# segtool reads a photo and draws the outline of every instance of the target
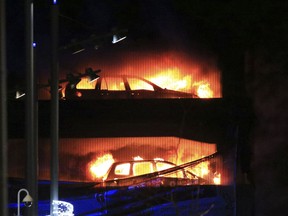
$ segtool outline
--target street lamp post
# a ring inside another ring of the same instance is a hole
[[[28,211],[30,215],[38,215],[38,128],[38,109],[36,91],[36,79],[34,71],[34,49],[33,45],[34,35],[34,7],[33,0],[26,0],[26,64],[26,101],[25,99],[26,106],[26,110],[25,114],[26,120],[26,148],[27,158],[26,175],[27,187],[30,192],[34,198],[34,203],[33,207]]]
[[[26,195],[22,201],[22,203],[23,201],[26,207],[31,207],[33,202],[33,200],[29,193],[27,189],[23,188],[19,190],[17,196],[17,216],[20,216],[20,195],[22,191],[23,193],[23,190],[26,194]]]
[[[58,28],[59,10],[57,0],[53,0],[51,10],[51,33],[52,39],[51,44],[52,48],[51,71],[51,169],[50,175],[51,179],[50,198],[50,216],[54,215],[54,208],[57,208],[57,206],[53,205],[53,201],[58,199],[58,183],[59,161],[58,151],[59,141],[59,99],[58,88],[59,84],[58,77],[59,70],[58,55]]]

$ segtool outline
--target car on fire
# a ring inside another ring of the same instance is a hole
[[[188,168],[211,159],[217,154],[215,153],[205,157],[179,165],[177,165],[171,162],[159,159],[151,160],[139,160],[115,162],[111,165],[103,179],[102,183],[99,183],[97,187],[103,189],[94,194],[96,201],[107,214],[117,215],[117,212],[125,212],[127,215],[133,212],[142,211],[147,208],[146,204],[148,203],[152,206],[161,205],[167,205],[171,202],[180,202],[192,199],[196,197],[201,198],[205,198],[214,197],[216,192],[213,183],[196,175],[188,170]]]
[[[114,162],[104,176],[103,181],[100,185],[103,187],[117,187],[121,186],[138,187],[151,187],[166,186],[170,187],[177,186],[183,186],[201,184],[207,184],[208,181],[198,176],[182,166],[178,166],[171,162],[159,159],[153,160],[136,160],[130,161]]]
[[[141,77],[128,75],[119,75],[111,76],[101,75],[99,78],[99,75],[94,82],[90,82],[88,78],[84,77],[73,79],[69,79],[63,92],[62,99],[82,99],[80,100],[89,99],[143,99],[150,98],[148,99],[161,98],[192,98],[196,96],[186,92],[177,91],[163,88],[148,80]]]

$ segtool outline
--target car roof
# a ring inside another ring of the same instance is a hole
[[[155,163],[159,162],[168,163],[172,165],[176,165],[175,166],[177,165],[172,162],[164,160],[158,159],[145,159],[143,160],[135,160],[123,161],[119,161],[112,163],[116,165],[118,164],[127,163],[134,163],[147,162],[151,162]]]
[[[99,78],[99,79],[108,78],[118,78],[116,77],[125,78],[134,78],[139,79],[148,83],[151,85],[152,85],[158,88],[162,89],[164,89],[151,81],[143,77],[135,75],[122,74],[118,74],[112,75],[110,74],[106,75],[108,74],[103,75],[101,74]]]

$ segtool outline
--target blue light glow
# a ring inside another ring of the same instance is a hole
[[[34,49],[37,45],[36,42],[33,42],[32,45]]]
[[[74,216],[73,211],[74,211],[74,207],[71,203],[63,201],[57,200],[53,200],[52,204],[53,206],[53,215],[66,216]]]
[[[57,0],[53,0],[53,3],[54,5],[57,4]]]

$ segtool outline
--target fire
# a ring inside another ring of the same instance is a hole
[[[202,178],[209,173],[209,167],[208,169],[209,163],[208,161],[204,162],[203,162],[199,164],[192,168],[193,173]]]
[[[220,173],[216,173],[214,178],[213,179],[214,184],[219,185],[221,184],[221,174]]]
[[[208,56],[204,59],[189,55],[189,54],[177,51],[153,52],[139,52],[136,56],[134,51],[130,52],[130,51],[124,53],[112,53],[117,56],[120,54],[122,60],[123,54],[127,60],[119,62],[116,61],[115,64],[111,64],[111,60],[107,61],[104,59],[98,61],[87,59],[85,62],[81,61],[75,65],[77,71],[82,71],[88,65],[92,65],[98,68],[100,64],[102,72],[99,76],[106,75],[120,75],[118,74],[134,75],[145,78],[163,88],[166,88],[171,90],[182,91],[196,95],[200,98],[218,97],[222,97],[221,90],[221,73],[217,66],[217,59],[211,56]],[[77,88],[86,89],[95,89],[95,82],[92,83],[83,77],[80,83],[78,83]],[[49,93],[45,90],[40,92],[40,97],[50,97]],[[204,82],[208,84],[197,89],[195,89],[195,85],[200,82]],[[45,76],[40,78],[46,83],[47,79]],[[65,68],[62,75],[63,77],[68,69]],[[114,86],[114,90],[119,89],[119,86]],[[63,82],[63,88],[65,85]]]
[[[149,79],[150,80],[161,87],[173,90],[187,91],[190,89],[191,83],[191,75],[181,76],[180,70],[177,68],[168,68],[168,69],[157,72],[155,75],[147,79]]]
[[[79,83],[77,84],[77,88],[82,89],[95,89],[95,80],[94,82],[90,82],[88,77],[83,77]]]
[[[133,160],[137,161],[141,160],[144,160],[141,156],[137,156],[133,158]],[[155,158],[152,160],[159,161],[164,161],[164,159],[162,158]]]
[[[166,68],[168,69],[158,71],[152,76],[144,76],[144,78],[150,81],[163,88],[179,91],[188,92],[198,96],[200,98],[214,98],[214,93],[208,81],[193,81],[192,75],[182,75],[178,68]],[[131,89],[141,89],[152,90],[150,85],[144,85],[144,83],[137,80],[133,80],[132,78],[129,82]],[[95,89],[95,83],[96,82],[92,83],[85,77],[77,84],[77,88],[82,89]],[[120,78],[115,78],[115,84],[109,87],[110,90],[125,90],[125,86],[123,82],[119,84],[116,80]]]
[[[98,179],[104,176],[107,172],[109,168],[114,162],[114,160],[112,154],[104,154],[103,156],[99,157],[95,160],[91,161],[88,165],[89,167],[89,171],[92,178],[93,179]],[[221,173],[216,172],[214,173],[210,166],[210,162],[209,161],[205,161],[200,163],[193,167],[187,169],[200,178],[208,179],[216,185],[220,185],[221,183]],[[138,175],[148,173],[149,167],[145,167],[144,163],[138,167],[139,168],[135,167],[135,171]],[[140,156],[135,156],[137,157],[133,157],[133,160],[138,161],[145,160]],[[154,158],[154,160],[159,160],[164,161],[164,159],[162,158]],[[170,168],[170,166],[168,167],[162,167],[161,170],[165,169]]]
[[[155,161],[164,161],[164,159],[162,158],[154,158]]]
[[[213,98],[213,92],[210,87],[210,84],[206,82],[202,81],[200,82],[196,82],[192,85],[195,86],[197,90],[195,91],[198,93],[196,93],[199,98]]]
[[[192,81],[192,77],[191,75],[181,76],[181,74],[178,68],[173,68],[175,69],[168,69],[164,71],[160,72],[154,76],[150,78],[151,81],[160,86],[168,89],[181,91],[190,92],[191,92],[196,95],[200,98],[213,98],[214,94],[209,83],[206,81]]]
[[[107,172],[109,168],[114,162],[114,160],[112,154],[108,154],[110,153],[106,154],[102,155],[104,156],[99,157],[95,160],[90,162],[88,165],[91,176],[94,180],[96,178],[100,178],[104,176]]]
[[[210,168],[210,163],[211,162],[207,161],[199,164],[192,168],[192,172],[198,176],[205,179],[209,179],[216,185],[220,185],[221,183],[221,173],[216,172],[214,173]]]

